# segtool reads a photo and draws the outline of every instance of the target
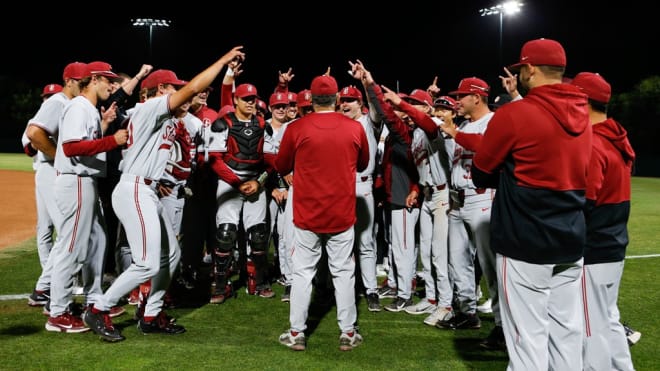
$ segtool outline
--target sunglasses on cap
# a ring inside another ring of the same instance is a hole
[[[453,103],[446,99],[440,98],[434,102],[434,106],[440,106],[453,107],[454,105]]]
[[[255,96],[249,96],[240,98],[242,100],[247,103],[252,104],[256,102],[257,97]]]

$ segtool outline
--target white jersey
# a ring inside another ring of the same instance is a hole
[[[452,138],[445,138],[442,132],[438,129],[438,135],[435,139],[431,140],[421,127],[416,127],[413,132],[413,136],[411,146],[411,150],[419,175],[419,184],[426,186],[438,186],[448,183],[447,175],[441,161],[441,157],[446,157],[448,160],[448,171],[451,171],[451,161],[453,157],[455,144]],[[434,116],[433,121],[438,125],[443,122]],[[439,153],[442,149],[447,153]]]
[[[162,148],[163,143],[174,134],[175,126],[168,105],[169,95],[150,98],[143,103],[136,105],[132,112],[127,129],[128,135],[127,149],[123,152],[123,158],[118,169],[124,174],[139,176],[156,181],[162,177],[169,157],[169,148]]]
[[[474,190],[477,189],[472,180],[471,173],[472,161],[475,153],[460,146],[460,144],[456,143],[453,158],[453,163],[451,179],[453,189],[464,190],[466,196],[470,196],[476,194]],[[488,124],[494,113],[490,112],[481,118],[473,122],[466,120],[460,124],[458,130],[464,133],[478,133],[483,134],[486,130]],[[491,199],[491,194],[485,193],[484,197]]]
[[[183,184],[192,171],[191,166],[192,160],[196,155],[196,149],[192,139],[196,136],[203,126],[203,122],[193,114],[187,113],[181,118],[176,119],[178,125],[182,123],[187,133],[187,137],[177,135],[173,138],[164,142],[163,146],[170,144],[170,149],[165,172],[160,179],[166,179],[177,184]],[[186,144],[181,141],[188,141]],[[184,154],[185,150],[189,153]]]
[[[99,111],[88,99],[83,96],[78,96],[70,101],[70,102],[64,109],[59,126],[59,130],[58,141],[54,166],[59,173],[68,174],[76,174],[80,176],[106,177],[106,153],[102,152],[89,156],[77,156],[69,157],[65,155],[63,148],[64,143],[86,140],[93,140],[100,139],[103,135],[101,127],[101,116]]]
[[[60,119],[64,111],[64,109],[71,101],[64,93],[60,92],[51,96],[45,101],[41,105],[35,116],[28,121],[28,125],[34,125],[46,131],[56,144],[57,141]],[[37,155],[37,162],[48,162],[52,163],[54,159],[39,151]]]
[[[365,132],[369,146],[369,162],[366,168],[361,172],[357,174],[357,181],[364,177],[368,177],[373,175],[375,170],[376,162],[376,158],[378,147],[378,141],[375,135],[374,128],[375,125],[369,115],[363,115],[356,120],[361,124]]]
[[[264,154],[270,154],[274,155],[278,154],[280,142],[282,137],[283,136],[278,133],[283,132],[284,128],[288,123],[281,124],[280,128],[276,128],[271,125],[271,119],[265,121],[267,126],[268,127],[272,128],[272,134],[269,133],[268,130],[265,130],[264,137],[264,141],[263,150]]]

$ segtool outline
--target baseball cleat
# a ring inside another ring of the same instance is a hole
[[[358,346],[363,342],[362,336],[356,330],[346,333],[341,333],[339,340],[340,345],[339,347],[341,351],[349,351]]]
[[[91,308],[83,313],[83,322],[104,341],[115,342],[125,340],[125,337],[121,335],[118,329],[115,328],[110,317],[110,311],[101,311],[95,314]]]
[[[74,316],[67,312],[64,312],[63,314],[56,317],[50,317],[45,325],[46,330],[54,332],[75,333],[80,333],[89,331],[90,329],[86,327],[82,320],[78,317]]]
[[[377,293],[371,293],[366,295],[368,310],[371,312],[380,312],[382,309],[380,302],[379,297]]]
[[[297,351],[301,351],[305,350],[306,346],[306,341],[305,336],[303,332],[296,332],[288,329],[285,333],[281,334],[279,338],[279,342],[293,350]]]
[[[50,298],[50,291],[48,290],[40,291],[42,290],[34,290],[32,294],[28,297],[28,305],[31,306],[43,306],[47,304]]]
[[[393,302],[385,306],[384,309],[391,312],[398,312],[402,311],[406,308],[413,305],[413,303],[412,299],[406,299],[399,297],[397,297]]]
[[[144,317],[139,320],[137,326],[138,330],[145,334],[155,333],[170,334],[168,335],[181,334],[187,331],[184,327],[175,323],[171,318],[166,315],[164,311],[161,311],[153,320],[147,321]]]

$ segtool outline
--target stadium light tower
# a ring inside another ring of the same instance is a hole
[[[523,3],[516,1],[507,1],[488,8],[483,8],[479,10],[480,16],[499,15],[499,60],[500,66],[502,66],[503,60],[502,54],[503,46],[502,35],[503,37],[503,15],[512,15],[518,13],[523,5]]]
[[[133,26],[138,27],[148,27],[149,31],[148,47],[149,53],[149,62],[152,63],[152,47],[153,27],[169,27],[171,22],[170,20],[161,19],[143,18],[132,19]]]

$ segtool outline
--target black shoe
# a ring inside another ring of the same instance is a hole
[[[413,301],[412,298],[406,299],[399,297],[397,297],[393,302],[385,306],[384,309],[391,312],[398,312],[402,311],[407,307],[413,305]]]
[[[33,307],[38,306],[43,306],[47,304],[50,299],[50,291],[48,290],[43,291],[35,290],[34,290],[32,294],[28,297],[28,305]]]
[[[156,318],[151,321],[147,321],[142,317],[138,322],[137,328],[144,334],[155,333],[160,333],[173,335],[174,334],[180,334],[186,331],[184,327],[175,323],[168,318],[164,311],[161,311]]]
[[[192,290],[197,286],[198,278],[199,274],[195,268],[189,266],[182,269],[177,281],[179,284],[188,290]]]
[[[439,321],[435,326],[439,328],[450,329],[456,330],[457,329],[481,329],[481,321],[476,313],[470,314],[459,312],[452,318],[446,321]]]
[[[479,345],[483,348],[490,350],[506,350],[506,344],[502,326],[495,326],[491,331],[487,338],[481,341]]]
[[[382,309],[379,298],[379,295],[376,293],[370,293],[372,294],[367,294],[366,298],[367,300],[368,310],[371,312],[380,312]]]
[[[88,327],[104,340],[110,342],[116,342],[124,340],[125,338],[113,325],[108,311],[93,313],[92,309],[90,308],[83,313],[82,318],[86,326]]]

